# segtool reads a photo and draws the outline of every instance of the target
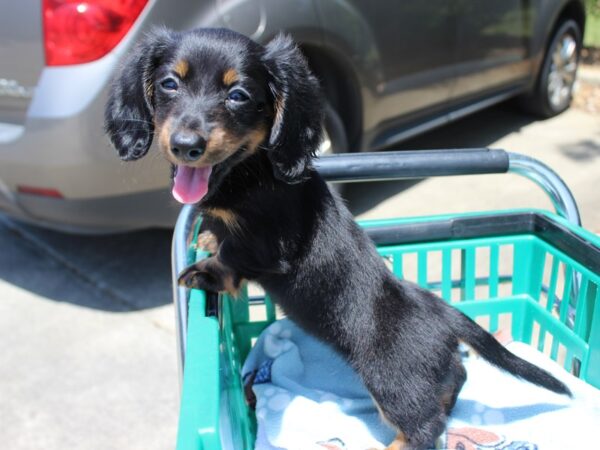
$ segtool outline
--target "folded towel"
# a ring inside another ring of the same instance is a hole
[[[256,414],[258,426],[256,450],[288,449],[293,450],[361,450],[383,447],[394,439],[395,432],[381,421],[370,396],[358,376],[332,348],[304,332],[287,318],[272,324],[262,333],[246,360],[242,371],[245,383],[251,385],[256,398]],[[575,399],[569,399],[518,379],[473,356],[466,357],[464,361],[468,376],[438,448],[491,449],[573,449],[598,448],[595,439],[596,429],[600,424],[600,391],[573,377],[548,358],[525,344],[510,343],[509,350],[554,374],[572,389]]]

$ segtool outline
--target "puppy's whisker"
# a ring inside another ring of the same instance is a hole
[[[120,120],[127,122],[138,122],[146,124],[153,125],[154,127],[154,123],[151,121],[144,120],[142,119],[137,119],[125,118]]]
[[[133,131],[139,131],[148,132],[148,130],[144,128],[134,128],[128,127],[126,128],[118,129],[115,134],[118,135],[128,134],[132,132]],[[154,131],[150,132],[148,133],[154,135]]]

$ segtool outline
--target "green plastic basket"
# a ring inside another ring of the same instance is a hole
[[[361,223],[376,243],[379,251],[391,270],[399,277],[411,280],[433,291],[490,330],[510,327],[514,339],[532,345],[556,360],[567,370],[593,386],[600,387],[600,238],[556,215],[543,211],[512,210],[492,213],[476,213],[365,222]],[[254,340],[266,326],[276,318],[276,311],[268,299],[243,293],[242,298],[219,297],[195,289],[190,296],[184,373],[177,450],[252,449],[255,436],[255,417],[246,405],[240,375],[241,366]],[[189,250],[189,262],[206,256]]]

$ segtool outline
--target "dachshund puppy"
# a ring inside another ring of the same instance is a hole
[[[385,266],[372,242],[357,225],[349,212],[310,164],[321,139],[322,94],[300,51],[288,37],[279,36],[264,47],[239,34],[225,29],[202,29],[181,33],[160,29],[151,33],[135,48],[118,73],[111,88],[105,118],[107,131],[122,160],[135,160],[146,154],[156,134],[160,150],[173,166],[173,194],[180,202],[197,204],[203,215],[201,242],[213,255],[187,268],[179,277],[183,285],[214,291],[236,292],[244,279],[257,281],[292,320],[339,351],[360,375],[384,418],[399,434],[390,449],[424,449],[440,436],[466,376],[458,351],[458,343],[463,340],[495,366],[558,393],[571,395],[567,387],[547,372],[511,354],[480,326],[433,294],[413,284],[398,280]]]

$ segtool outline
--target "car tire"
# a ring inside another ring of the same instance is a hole
[[[526,110],[544,118],[552,117],[568,109],[571,103],[576,74],[582,43],[581,29],[575,20],[566,20],[557,27],[547,48],[536,85],[531,95],[521,99],[521,104]]]
[[[320,147],[317,151],[317,156],[321,156],[349,151],[348,147],[345,127],[342,120],[336,110],[329,102],[325,102],[324,108],[323,131],[324,136],[322,145]]]
[[[326,100],[324,107],[323,134],[323,142],[317,152],[317,157],[345,152],[349,152],[347,136],[344,124],[340,116],[334,107]],[[336,183],[329,183],[330,187],[340,194],[343,192],[344,184]]]

